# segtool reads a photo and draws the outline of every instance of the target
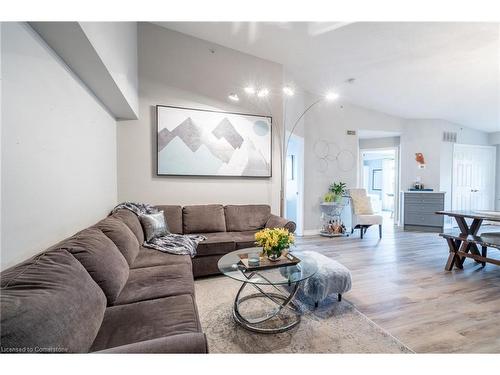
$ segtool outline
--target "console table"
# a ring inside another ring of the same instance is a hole
[[[435,214],[436,211],[444,210],[444,202],[445,192],[405,191],[403,194],[403,222],[405,231],[443,232],[444,224],[444,218]]]
[[[500,233],[485,233],[477,235],[483,221],[486,220],[496,222],[500,222],[500,212],[478,211],[439,211],[435,214],[449,216],[455,218],[460,230],[460,233],[442,233],[439,235],[447,240],[450,253],[444,270],[451,271],[455,265],[457,268],[462,269],[465,258],[471,258],[484,266],[487,263],[500,265],[500,260],[487,257],[487,248],[493,248],[500,249]],[[471,225],[467,223],[466,219],[472,219]],[[478,250],[481,246],[481,251]]]

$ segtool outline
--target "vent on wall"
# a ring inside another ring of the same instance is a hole
[[[443,132],[443,141],[446,142],[456,143],[457,141],[457,133],[455,132]]]

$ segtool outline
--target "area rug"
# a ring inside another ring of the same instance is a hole
[[[196,300],[203,330],[206,334],[210,353],[413,353],[413,351],[381,328],[361,313],[345,297],[339,303],[334,296],[324,301],[316,308],[297,303],[302,315],[300,324],[288,331],[276,334],[266,334],[250,332],[237,324],[234,320],[232,314],[232,306],[237,292],[242,283],[224,276],[218,276],[195,281]],[[258,314],[258,308],[266,309],[265,299],[257,299],[244,302],[251,305],[241,307],[249,309],[249,313]]]

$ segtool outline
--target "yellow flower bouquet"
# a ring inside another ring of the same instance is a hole
[[[294,235],[284,228],[265,228],[255,234],[255,241],[258,246],[262,246],[263,250],[263,254],[267,256],[270,260],[277,260],[282,254],[282,252],[295,242]]]

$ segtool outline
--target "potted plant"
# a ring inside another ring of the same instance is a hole
[[[331,198],[330,202],[340,202],[343,196],[346,192],[346,183],[342,182],[338,182],[338,183],[335,182],[330,185],[329,189],[329,193],[326,195],[330,194],[332,195],[328,197]]]
[[[274,261],[278,260],[281,256],[283,251],[295,242],[294,235],[284,228],[265,228],[255,234],[255,241],[257,245],[262,246],[263,250],[263,255],[266,255],[269,260]]]

